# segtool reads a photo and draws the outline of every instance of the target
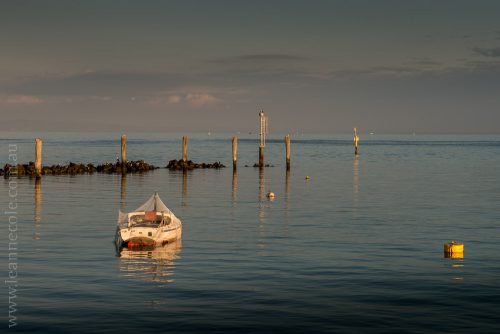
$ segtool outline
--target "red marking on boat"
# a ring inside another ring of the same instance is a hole
[[[142,247],[151,246],[155,244],[153,243],[149,243],[141,241],[136,242],[132,241],[130,241],[127,243],[127,247],[130,248]]]

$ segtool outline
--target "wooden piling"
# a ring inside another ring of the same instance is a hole
[[[42,166],[42,143],[43,145],[42,139],[38,138],[36,138],[35,141],[35,167],[36,177],[40,177],[41,176]]]
[[[290,136],[289,134],[285,136],[286,155],[286,169],[289,170],[290,170]]]
[[[359,137],[357,135],[357,130],[358,129],[354,128],[354,139],[355,151],[355,155],[358,155],[358,147]]]
[[[185,162],[187,162],[187,152],[188,138],[187,136],[183,136],[182,138],[183,142],[182,144],[183,160]]]
[[[234,170],[237,169],[237,138],[238,137],[234,136],[232,138],[232,154],[233,168]]]
[[[121,137],[121,161],[122,165],[126,164],[126,136],[124,133]]]
[[[259,167],[262,168],[264,167],[264,153],[265,141],[265,137],[267,130],[267,121],[263,111],[262,109],[259,113],[260,123],[260,135],[259,156]]]

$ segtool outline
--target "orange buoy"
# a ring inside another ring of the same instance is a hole
[[[464,248],[464,244],[462,243],[457,243],[454,241],[450,242],[452,243],[445,243],[444,246],[444,254],[445,258],[463,258]]]

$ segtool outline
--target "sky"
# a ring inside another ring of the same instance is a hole
[[[270,132],[289,133],[350,133],[355,125],[361,133],[371,132],[388,134],[429,133],[500,134],[500,1],[333,1],[217,1],[0,1],[0,131],[109,131],[222,132],[257,131],[258,113],[262,108],[270,119]]]

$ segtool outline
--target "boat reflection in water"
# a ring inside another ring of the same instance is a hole
[[[161,246],[150,246],[127,248],[129,247],[117,247],[116,251],[119,258],[118,266],[120,271],[126,277],[130,277],[142,280],[165,283],[170,283],[175,281],[173,277],[174,273],[175,265],[180,258],[180,253],[182,246],[181,239]]]

